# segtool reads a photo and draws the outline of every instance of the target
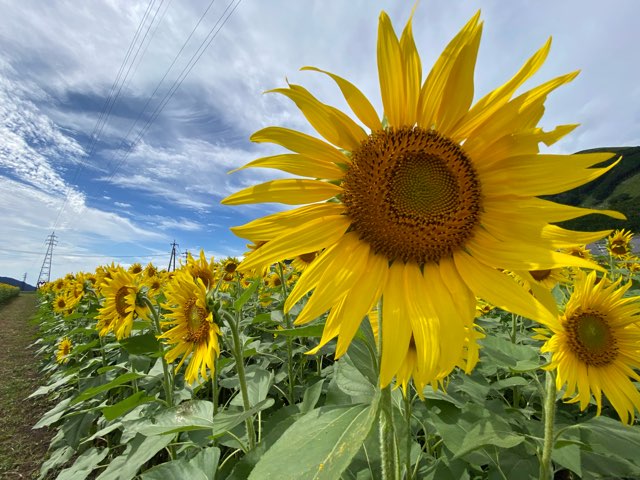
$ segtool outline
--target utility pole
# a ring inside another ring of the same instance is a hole
[[[25,272],[23,276],[22,285],[22,290],[25,291],[26,289],[26,283],[27,273]]]
[[[185,265],[186,265],[188,259],[189,253],[188,249],[181,253],[184,257]]]
[[[52,232],[47,238],[46,242],[47,244],[47,250],[45,256],[38,279],[37,286],[39,287],[44,284],[49,282],[50,278],[52,259],[53,248],[57,243],[55,232]]]
[[[176,249],[179,245],[174,240],[172,244],[172,249],[168,267],[167,272],[175,271],[176,267]]]

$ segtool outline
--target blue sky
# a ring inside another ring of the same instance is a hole
[[[204,16],[210,1],[132,0],[72,1],[0,0],[0,216],[0,275],[36,281],[45,254],[45,239],[54,228],[59,241],[53,252],[52,278],[114,261],[127,265],[135,261],[167,266],[172,240],[178,241],[180,252],[204,250],[217,258],[243,254],[246,243],[230,234],[229,228],[278,209],[278,205],[222,207],[219,200],[238,189],[281,175],[274,171],[254,169],[227,175],[228,171],[254,159],[279,152],[274,146],[252,144],[248,139],[252,132],[273,124],[314,133],[287,99],[263,92],[290,82],[304,85],[324,101],[349,111],[333,82],[318,73],[298,71],[303,65],[317,66],[347,78],[361,88],[380,112],[375,49],[378,13],[385,9],[400,32],[414,4],[402,1],[331,0],[301,1],[216,0]],[[640,63],[637,59],[639,3],[634,0],[586,1],[422,0],[415,11],[414,32],[425,72],[458,29],[480,8],[485,25],[476,70],[476,98],[504,82],[552,35],[552,51],[544,67],[525,88],[573,70],[583,70],[575,81],[550,96],[542,126],[549,129],[558,124],[580,123],[582,127],[552,148],[561,154],[601,146],[640,145]],[[104,124],[95,135],[104,108],[129,47],[148,7],[150,13],[142,28],[149,31],[129,71]],[[235,6],[232,14],[147,131],[140,132],[198,47]],[[185,42],[201,18],[189,42]]]

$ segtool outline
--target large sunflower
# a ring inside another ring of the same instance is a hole
[[[610,168],[590,168],[609,158],[609,154],[539,155],[538,143],[552,144],[576,127],[567,124],[545,133],[538,125],[548,93],[577,76],[575,72],[555,78],[512,99],[517,88],[540,68],[549,51],[550,40],[507,82],[472,105],[474,68],[482,29],[478,13],[467,23],[446,48],[423,83],[421,61],[413,39],[411,18],[398,39],[386,12],[379,19],[377,52],[379,79],[384,113],[381,119],[361,91],[342,77],[308,66],[304,69],[325,73],[336,82],[352,111],[368,132],[346,114],[323,103],[298,84],[274,90],[292,99],[323,140],[286,128],[268,127],[252,135],[252,141],[278,144],[294,152],[258,159],[245,166],[275,168],[307,178],[280,179],[244,189],[222,200],[228,205],[268,202],[309,205],[270,215],[231,230],[261,247],[246,256],[239,269],[247,271],[310,252],[322,251],[305,271],[284,305],[287,311],[311,290],[315,291],[295,322],[305,324],[329,310],[321,345],[338,336],[336,356],[344,354],[365,315],[382,299],[382,356],[380,382],[385,387],[402,366],[413,341],[416,369],[434,378],[454,368],[465,349],[473,323],[477,295],[496,306],[547,323],[555,316],[505,272],[551,269],[569,265],[593,268],[593,263],[556,251],[572,245],[588,243],[609,233],[578,233],[549,224],[595,212],[590,210],[556,204],[536,196],[559,193],[595,179]]]
[[[551,361],[547,368],[557,370],[556,383],[559,390],[566,384],[565,398],[571,398],[571,402],[580,402],[580,407],[583,411],[589,404],[593,393],[600,414],[602,393],[607,397],[624,423],[632,422],[636,410],[640,410],[640,394],[632,381],[640,381],[640,376],[633,370],[640,368],[640,308],[640,296],[623,298],[631,283],[621,286],[621,278],[613,284],[606,279],[598,279],[595,270],[587,275],[583,272],[579,273],[571,296],[562,315],[548,326],[550,333],[542,329],[536,338],[546,340],[541,350],[551,353]]]
[[[100,309],[97,316],[98,322],[96,327],[102,337],[110,331],[114,332],[118,340],[129,336],[133,326],[133,322],[135,318],[148,319],[150,314],[148,306],[140,301],[138,297],[141,293],[140,288],[141,286],[134,276],[120,266],[110,269],[110,278],[105,278],[101,290],[105,298],[104,304]]]
[[[207,290],[201,277],[194,278],[188,271],[179,270],[168,285],[165,293],[167,301],[162,307],[170,311],[165,316],[168,320],[162,323],[163,327],[171,327],[158,338],[165,339],[172,348],[166,352],[165,357],[170,362],[174,362],[178,357],[182,357],[176,368],[177,372],[192,352],[193,354],[185,373],[185,379],[189,384],[198,381],[200,375],[203,379],[208,379],[207,367],[212,374],[214,370],[214,358],[220,355],[220,350],[218,337],[221,333],[219,327],[214,321],[212,312],[208,308],[206,300]]]

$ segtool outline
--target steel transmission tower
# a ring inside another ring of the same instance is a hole
[[[176,267],[176,257],[177,251],[176,253],[176,248],[178,245],[174,240],[172,244],[171,243],[172,247],[171,256],[169,261],[169,265],[167,270],[168,272],[175,271]]]
[[[54,232],[47,237],[46,244],[47,242],[47,249],[38,279],[37,285],[38,287],[45,283],[47,283],[50,281],[50,277],[52,260],[53,247],[57,244],[57,240]]]

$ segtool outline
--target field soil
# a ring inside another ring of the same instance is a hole
[[[28,321],[36,311],[37,294],[31,293],[23,293],[0,306],[0,479],[37,479],[40,467],[45,458],[52,433],[46,429],[32,430],[32,427],[51,406],[47,404],[46,399],[42,397],[28,399],[26,398],[45,382],[38,372],[39,361],[35,355],[35,348],[30,347],[37,335],[37,328]]]

